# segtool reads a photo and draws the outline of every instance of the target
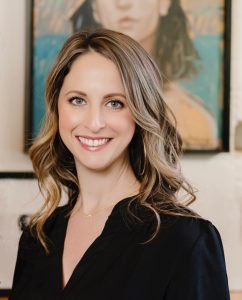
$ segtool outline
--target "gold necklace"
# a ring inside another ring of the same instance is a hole
[[[95,215],[99,213],[104,210],[114,206],[119,202],[123,200],[122,199],[125,199],[134,195],[136,195],[136,193],[131,194],[133,195],[127,196],[125,197],[118,201],[112,202],[107,206],[103,206],[103,207],[97,210],[95,210],[91,213],[87,213],[87,214],[83,212],[81,208],[81,204],[79,208],[78,207],[75,213],[77,213],[79,211],[83,216],[87,218],[91,218]]]
[[[79,210],[80,212],[84,217],[90,218],[106,209],[111,208],[109,207],[115,206],[116,203],[119,203],[117,202],[115,203],[114,203],[111,205],[103,207],[97,210],[95,210],[91,213],[87,213],[87,214],[82,211],[80,206]]]
[[[95,210],[91,213],[84,213],[81,208],[82,208],[81,206],[77,209],[75,213],[79,212],[85,217],[90,218],[106,209],[107,209],[114,206],[119,202],[122,200],[118,200],[120,201],[116,201],[111,203],[107,206],[104,206],[97,210]]]

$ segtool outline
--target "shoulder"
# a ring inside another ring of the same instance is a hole
[[[65,204],[67,205],[57,207],[51,214],[46,221],[44,225],[44,231],[48,236],[55,228],[56,227],[60,226],[61,222],[62,224],[68,216],[69,213],[71,209],[69,204]]]
[[[169,231],[171,232],[175,232],[177,237],[178,236],[184,239],[190,239],[191,237],[198,238],[199,236],[204,234],[210,231],[215,227],[210,221],[198,216],[161,216],[161,231],[167,229],[171,230]]]
[[[176,246],[180,244],[179,248],[184,247],[189,247],[195,243],[198,239],[208,237],[217,237],[218,240],[220,240],[220,236],[218,231],[216,227],[212,223],[212,222],[198,215],[187,207],[186,208],[182,207],[181,210],[176,209],[176,214],[184,214],[182,215],[173,215],[168,213],[158,212],[160,219],[160,224],[159,229],[157,226],[157,220],[153,212],[149,209],[141,205],[135,200],[130,208],[134,215],[137,216],[137,219],[142,221],[140,227],[141,231],[141,235],[147,240],[156,232],[154,240],[154,244],[166,241],[168,245],[169,244]],[[174,211],[173,207],[168,207],[169,211]],[[187,213],[187,216],[183,215]]]
[[[56,223],[62,222],[68,214],[70,211],[70,206],[67,204],[63,206],[58,206],[49,216],[44,224],[44,231],[47,235],[53,230],[56,225]],[[24,232],[27,237],[30,232],[29,226],[27,226],[25,231]]]
[[[170,260],[171,269],[170,278],[170,282],[167,293],[167,299],[177,299],[179,294],[183,294],[184,298],[182,299],[201,299],[218,299],[229,299],[228,282],[224,252],[220,235],[216,227],[209,221],[201,218],[197,219],[182,217],[173,225],[174,234],[169,249],[167,253],[166,259]]]
[[[151,210],[141,204],[137,201],[132,201],[130,206],[130,210],[137,220],[141,221],[137,227],[141,229],[141,235],[147,239],[147,240],[156,232],[154,240],[154,244],[155,243],[163,242],[164,240],[174,245],[175,246],[181,244],[178,248],[184,247],[188,247],[194,244],[198,239],[213,238],[219,241],[221,240],[220,235],[217,229],[212,222],[204,218],[203,218],[187,207],[181,207],[180,210],[171,206],[167,206],[167,210],[172,211],[178,215],[173,215],[170,213],[158,212],[160,219],[160,225],[158,229],[157,225],[157,218]],[[128,219],[128,213],[124,216]],[[133,221],[133,218],[130,219]]]
[[[176,244],[182,241],[186,244],[191,244],[195,243],[198,239],[203,238],[215,236],[220,237],[219,233],[217,229],[210,221],[200,217],[180,216],[161,216],[161,227],[158,236],[162,236],[166,234],[170,237],[176,237]]]
[[[166,264],[168,269],[174,274],[180,269],[186,272],[186,268],[190,267],[193,271],[191,272],[196,272],[196,266],[200,264],[204,271],[209,272],[209,265],[216,269],[215,274],[218,270],[226,274],[225,265],[225,260],[223,247],[220,235],[216,227],[209,221],[203,218],[185,217],[181,216],[177,217],[173,216],[160,217],[166,220],[165,221],[161,220],[161,226],[157,236],[146,246],[147,254],[151,260],[155,260],[156,265],[162,265]]]
[[[153,244],[154,248],[161,249],[166,248],[167,255],[171,255],[171,253],[176,257],[182,259],[182,260],[186,257],[193,255],[195,256],[208,253],[218,253],[222,257],[224,256],[222,243],[221,238],[219,232],[215,226],[208,220],[201,218],[196,217],[172,216],[161,217],[161,226],[159,231],[157,235],[154,240]]]
[[[68,204],[63,206],[57,207],[51,214],[46,221],[44,225],[44,232],[48,239],[52,240],[52,237],[58,234],[58,233],[65,225],[66,215],[67,217],[69,210],[70,212]],[[35,230],[31,231],[29,226],[26,226],[26,227],[23,231],[20,237],[19,244],[19,252],[20,256],[22,255],[26,256],[26,253],[31,255],[31,252],[32,254],[34,249],[36,255],[37,254],[43,254],[44,250],[34,231]]]

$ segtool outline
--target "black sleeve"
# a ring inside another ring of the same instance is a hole
[[[199,236],[189,254],[178,264],[168,287],[165,299],[168,300],[230,300],[227,276],[222,242],[218,231],[212,224],[208,222],[204,232]]]
[[[9,300],[18,299],[22,299],[21,296],[22,290],[23,292],[28,283],[29,279],[33,277],[32,267],[31,260],[26,261],[26,257],[30,257],[31,255],[35,255],[35,251],[31,251],[34,249],[35,250],[31,245],[31,240],[32,240],[30,231],[27,227],[22,233],[19,241],[17,257],[15,267],[13,279],[12,289],[11,290]]]
[[[24,268],[24,262],[22,258],[20,252],[22,251],[20,250],[24,239],[24,233],[22,233],[21,237],[20,237],[17,256],[15,267],[13,279],[12,289],[10,295],[9,300],[11,300],[13,295],[13,291],[16,289],[16,285],[17,287],[19,281],[22,276],[23,266]]]

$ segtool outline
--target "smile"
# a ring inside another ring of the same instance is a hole
[[[99,146],[107,144],[111,139],[109,138],[92,139],[89,139],[82,137],[79,136],[78,139],[81,143],[81,144],[86,145],[90,147],[99,147]]]

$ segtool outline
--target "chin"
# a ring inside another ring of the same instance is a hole
[[[100,164],[96,163],[98,164],[88,164],[82,165],[87,169],[94,172],[104,172],[108,170],[111,166],[111,164]]]
[[[75,161],[77,166],[79,165],[80,167],[80,169],[85,169],[95,171],[103,171],[109,168],[112,164],[113,163],[109,160],[105,160],[105,158],[98,157],[93,159],[82,157],[81,159],[76,157]]]

